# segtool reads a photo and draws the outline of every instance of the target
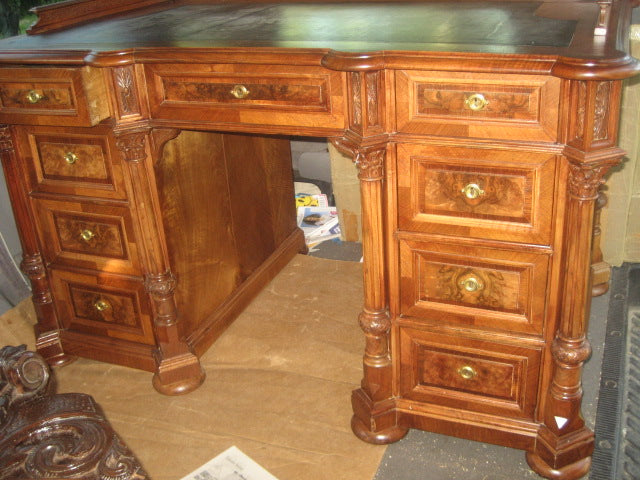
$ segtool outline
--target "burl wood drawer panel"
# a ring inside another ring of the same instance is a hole
[[[102,273],[94,275],[64,270],[51,269],[50,273],[52,289],[58,314],[62,320],[64,327],[72,331],[151,345],[155,344],[152,328],[152,312],[141,280]]]
[[[122,273],[139,274],[140,268],[132,221],[129,209],[124,207],[67,201],[61,201],[40,198],[32,199],[44,256],[47,262]]]
[[[541,355],[541,349],[534,345],[496,342],[459,335],[451,335],[402,327],[399,332],[400,350],[400,395],[408,399],[446,407],[514,417],[532,418],[534,414]]]
[[[15,124],[55,125],[76,126],[92,126],[109,117],[108,99],[102,70],[93,68],[0,68],[0,122]]]
[[[471,237],[541,244],[551,243],[556,161],[557,157],[552,154],[503,149],[462,148],[400,144],[398,148],[398,186],[399,228],[413,232],[436,233]]]
[[[533,334],[541,334],[543,330],[547,279],[549,268],[549,254],[449,242],[422,242],[403,238],[400,242],[400,269],[401,281],[400,288],[401,314],[444,323],[465,325],[485,329],[503,330]]]
[[[22,127],[17,131],[21,150],[21,157],[27,160],[32,191],[113,199],[127,199],[121,159],[115,147],[114,140],[107,127],[99,126],[91,129],[77,129],[46,127]]]
[[[153,118],[190,120],[219,123],[230,123],[277,126],[281,125],[301,127],[343,128],[345,124],[344,103],[344,74],[319,67],[304,66],[292,67],[249,65],[147,65],[147,77],[153,86],[150,96],[151,111]]]
[[[405,71],[399,71],[396,76],[397,120],[397,129],[402,132],[442,136],[544,141],[555,141],[558,137],[558,110],[560,91],[560,79],[554,77],[537,75],[507,75],[472,73]]]

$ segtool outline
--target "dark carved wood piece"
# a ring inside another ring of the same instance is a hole
[[[94,480],[142,480],[150,478],[133,454],[115,432],[91,396],[78,393],[56,394],[50,378],[50,370],[43,358],[21,346],[6,346],[0,350],[0,480],[10,480],[59,478]]]

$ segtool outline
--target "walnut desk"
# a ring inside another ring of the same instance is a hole
[[[27,36],[0,40],[0,151],[23,244],[24,270],[31,279],[37,315],[37,349],[52,364],[62,364],[79,355],[153,371],[155,388],[166,394],[187,393],[204,381],[198,358],[268,280],[305,244],[294,219],[288,136],[324,136],[354,159],[362,183],[365,301],[359,321],[366,338],[363,385],[353,393],[353,431],[366,442],[387,443],[400,438],[413,427],[524,449],[532,469],[549,478],[574,479],[588,472],[594,437],[581,418],[581,368],[591,352],[586,333],[590,294],[590,259],[594,205],[603,176],[625,153],[615,146],[622,81],[640,69],[625,51],[632,1],[507,1],[238,3],[178,0],[74,0],[37,9],[39,19]]]

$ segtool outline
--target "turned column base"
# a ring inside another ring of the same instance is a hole
[[[67,365],[76,361],[78,357],[76,356],[65,353],[62,347],[60,339],[60,330],[56,330],[40,334],[36,333],[36,350],[39,355],[44,358],[48,365],[52,367],[61,367]]]
[[[552,467],[545,462],[541,457],[536,454],[531,452],[527,452],[526,457],[527,462],[531,469],[533,470],[541,476],[549,479],[568,480],[576,480],[581,478],[589,472],[591,465],[591,457],[584,458],[574,463],[570,464],[558,469]]]
[[[397,413],[395,409],[395,403],[390,399],[375,403],[371,401],[366,393],[361,389],[353,390],[352,397],[352,403],[354,414],[351,421],[351,427],[355,435],[362,440],[368,443],[375,444],[388,444],[399,440],[405,436],[409,429],[397,424]]]

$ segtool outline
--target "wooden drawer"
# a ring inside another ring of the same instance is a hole
[[[109,117],[109,109],[105,83],[101,71],[87,67],[83,68],[0,68],[0,122],[14,124],[56,125],[75,126],[92,126]]]
[[[546,301],[546,290],[549,262],[549,254],[489,247],[465,243],[445,242],[422,242],[409,239],[400,239],[400,308],[401,314],[446,323],[464,325],[485,329],[521,332],[531,334],[542,334]]]
[[[140,274],[140,269],[131,216],[128,208],[78,202],[60,201],[38,198],[33,201],[44,257],[50,263],[70,265],[113,272],[132,274]]]
[[[23,127],[18,130],[18,136],[21,149],[21,157],[28,160],[31,187],[32,191],[113,199],[127,199],[124,183],[122,163],[108,128],[102,125],[91,129],[83,129],[44,127]]]
[[[558,137],[558,109],[560,94],[560,79],[548,76],[532,75],[505,75],[472,73],[401,71],[396,74],[397,104],[397,129],[401,132],[443,136],[487,138],[540,141],[555,141]]]
[[[155,344],[152,328],[152,314],[148,299],[141,280],[136,280],[103,273],[92,275],[63,270],[53,269],[50,272],[53,293],[58,314],[66,328],[72,331],[151,345]]]
[[[235,123],[256,125],[310,127],[337,129],[344,128],[345,122],[343,92],[344,74],[319,67],[293,67],[254,65],[197,65],[147,65],[147,74],[153,87],[150,97],[151,110],[153,118],[200,121],[208,123]]]
[[[514,417],[532,418],[534,414],[541,357],[541,347],[511,343],[503,343],[468,337],[459,334],[453,335],[401,327],[399,332],[400,352],[400,395],[404,398],[448,407]]]
[[[515,150],[447,147],[400,144],[398,148],[398,189],[399,229],[410,231],[542,244],[551,244],[556,155],[547,153],[535,153]]]

